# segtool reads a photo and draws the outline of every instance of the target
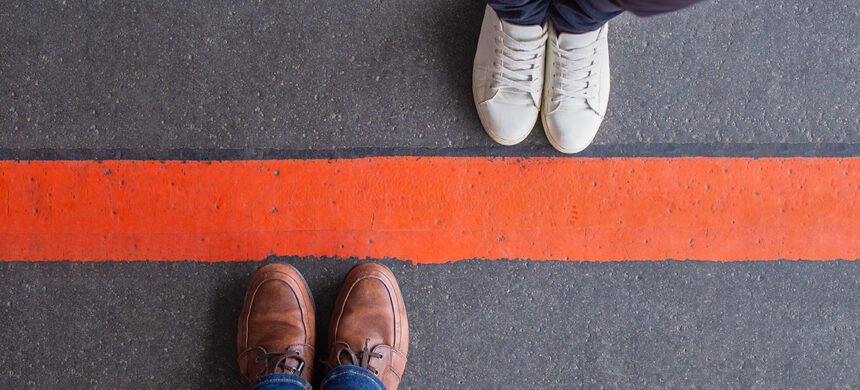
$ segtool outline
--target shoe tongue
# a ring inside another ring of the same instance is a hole
[[[531,41],[540,38],[543,33],[543,27],[540,25],[518,25],[502,21],[502,27],[503,31],[518,41]]]
[[[530,93],[519,91],[512,91],[508,90],[503,92],[501,90],[493,99],[494,102],[505,104],[520,105],[534,104],[534,101]]]
[[[595,30],[595,31],[579,34],[561,33],[558,38],[558,44],[561,49],[566,50],[576,49],[584,47],[592,43],[597,40],[600,30]]]
[[[298,356],[294,356],[290,354],[281,360],[277,357],[270,358],[269,364],[272,365],[279,364],[276,366],[272,367],[273,371],[279,373],[287,372],[296,371],[302,366],[302,362]],[[281,363],[283,366],[282,368]]]
[[[297,372],[302,365],[301,361],[295,358],[287,358],[283,365]],[[280,370],[283,372],[289,372],[289,370],[283,369]]]

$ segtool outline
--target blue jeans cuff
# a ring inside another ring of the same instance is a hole
[[[249,387],[249,390],[281,390],[285,389],[294,390],[311,390],[311,387],[309,383],[299,376],[287,373],[272,373],[259,378]]]
[[[323,390],[357,389],[364,390],[385,390],[385,386],[378,377],[366,369],[352,365],[341,365],[332,370],[323,381],[321,386]]]

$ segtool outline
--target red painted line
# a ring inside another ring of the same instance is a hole
[[[614,158],[610,159],[381,157],[343,160],[193,161],[0,161],[0,260],[183,260],[222,261],[260,259],[270,255],[391,257],[429,263],[475,258],[561,259],[606,261],[625,260],[699,259],[724,261],[790,259],[860,259],[860,158]]]

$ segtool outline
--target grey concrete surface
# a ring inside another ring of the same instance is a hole
[[[860,261],[723,263],[688,261],[597,263],[502,261],[467,261],[436,265],[417,265],[386,259],[401,284],[411,327],[410,353],[402,389],[559,389],[568,388],[855,389],[860,379]],[[57,263],[0,263],[0,343],[0,387],[8,389],[33,388],[231,388],[236,378],[235,341],[236,323],[247,282],[260,262],[229,263],[159,262]],[[356,260],[282,258],[268,260],[292,263],[306,276],[317,304],[319,329],[325,329],[340,281]]]
[[[363,147],[481,147],[494,145],[480,128],[470,93],[471,67],[483,6],[481,2],[452,0],[410,1],[208,1],[54,1],[0,2],[0,149],[51,148],[329,149]],[[672,14],[642,20],[625,14],[612,22],[610,36],[613,89],[608,116],[595,144],[709,143],[726,144],[795,143],[808,145],[850,143],[860,151],[860,65],[860,10],[855,0],[801,1],[712,1]],[[546,149],[546,141],[539,127],[525,143]]]

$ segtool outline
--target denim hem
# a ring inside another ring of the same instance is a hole
[[[309,383],[299,376],[287,373],[272,373],[259,378],[250,386],[248,390],[255,390],[267,384],[281,382],[292,383],[300,386],[304,390],[311,390],[311,387]]]
[[[357,380],[362,382],[366,385],[375,385],[365,387],[374,387],[378,390],[385,390],[385,386],[378,377],[366,369],[358,366],[350,365],[341,365],[331,371],[322,382],[321,386],[324,390],[327,384],[331,383],[334,381],[345,379],[350,382]]]

